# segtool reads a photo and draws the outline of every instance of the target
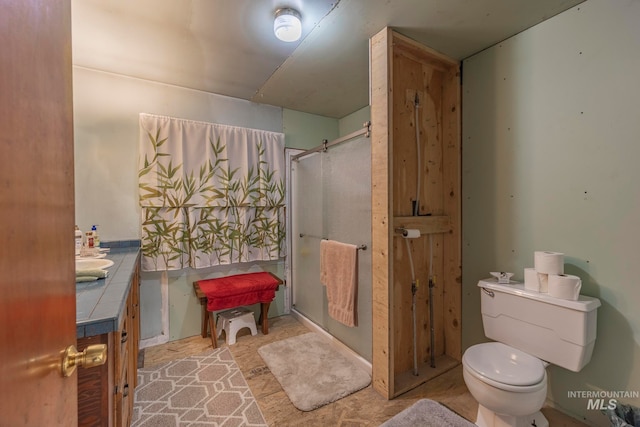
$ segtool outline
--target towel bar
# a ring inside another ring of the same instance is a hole
[[[319,239],[324,240],[330,240],[327,238],[321,237],[307,234],[301,233],[299,235],[300,238],[307,237]],[[359,250],[365,250],[367,249],[367,245],[365,244],[359,244],[356,249]]]

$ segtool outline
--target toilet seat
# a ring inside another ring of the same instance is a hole
[[[528,392],[536,390],[546,385],[546,371],[543,362],[537,358],[519,350],[498,342],[492,342],[475,345],[466,350],[463,356],[463,364],[471,374],[484,382],[500,389],[518,392]]]

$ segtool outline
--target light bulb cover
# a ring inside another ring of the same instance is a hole
[[[300,39],[302,31],[300,15],[296,10],[289,8],[283,8],[276,11],[274,23],[274,32],[277,38],[286,42],[294,42]]]

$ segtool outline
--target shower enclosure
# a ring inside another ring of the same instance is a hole
[[[294,156],[290,163],[290,184],[288,188],[291,211],[289,229],[291,240],[291,257],[290,262],[293,309],[326,331],[368,361],[372,360],[372,292],[370,243],[371,239],[371,153],[368,133],[363,130],[328,144],[321,150]],[[358,251],[357,327],[348,327],[329,317],[326,289],[320,282],[320,239],[329,239],[364,247]]]

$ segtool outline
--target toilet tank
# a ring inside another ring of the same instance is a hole
[[[491,339],[521,350],[555,365],[577,372],[581,370],[591,359],[596,337],[597,309],[601,304],[599,299],[581,295],[577,301],[573,301],[556,298],[544,293],[526,290],[522,283],[514,282],[507,284],[499,284],[496,279],[480,280],[478,285],[481,289],[481,310],[485,335]]]

